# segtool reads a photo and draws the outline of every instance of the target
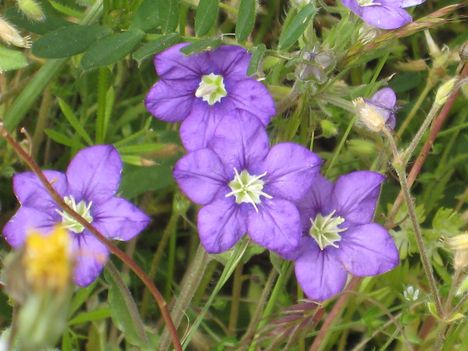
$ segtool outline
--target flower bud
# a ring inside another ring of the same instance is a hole
[[[353,100],[353,104],[356,110],[357,115],[361,124],[362,124],[370,130],[374,132],[381,132],[385,127],[385,121],[384,117],[377,108],[373,105],[367,102],[362,98],[358,98]]]
[[[418,288],[414,288],[414,287],[410,285],[404,291],[404,298],[408,301],[416,301],[419,297],[420,291]]]
[[[45,15],[40,5],[34,0],[17,0],[17,5],[21,12],[29,19],[35,21],[40,21],[40,22],[45,20]]]
[[[449,248],[454,251],[454,260],[453,265],[455,270],[461,270],[468,267],[468,232],[463,234],[454,236],[446,239],[446,243]]]
[[[442,53],[440,49],[433,39],[429,31],[427,30],[424,31],[424,32],[430,56],[433,58],[435,58],[439,57]]]
[[[322,133],[325,138],[330,138],[337,135],[338,131],[338,130],[335,124],[332,122],[328,120],[325,119],[320,121],[320,125],[322,130]]]
[[[12,25],[0,16],[0,37],[5,43],[10,45],[14,45],[18,47],[29,48],[31,47],[31,41],[29,36],[24,37],[20,35],[19,31]]]
[[[435,103],[439,105],[441,105],[445,104],[445,103],[452,92],[453,89],[456,82],[456,78],[452,78],[441,85],[437,91],[435,99]]]

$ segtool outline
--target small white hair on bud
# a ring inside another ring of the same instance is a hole
[[[378,109],[371,104],[367,103],[362,97],[360,97],[353,100],[352,102],[356,110],[357,115],[359,119],[359,122],[369,129],[374,132],[381,132],[385,127],[385,120],[381,113],[378,110]]]
[[[28,36],[23,37],[15,27],[3,18],[0,15],[0,37],[6,44],[11,45],[18,46],[16,47],[30,48],[32,43],[30,38],[32,37]]]

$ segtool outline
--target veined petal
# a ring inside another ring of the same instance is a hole
[[[399,263],[399,254],[393,239],[385,228],[375,223],[371,223],[354,227],[343,233],[339,246],[337,250],[339,258],[346,270],[357,276],[371,276],[384,273],[396,267]]]
[[[180,188],[189,199],[198,204],[205,205],[211,202],[217,194],[224,188],[226,188],[226,194],[228,189],[227,185],[228,181],[224,172],[224,167],[220,159],[214,152],[209,149],[201,149],[190,153],[180,159],[175,165],[173,175]]]
[[[84,287],[92,283],[100,274],[109,257],[109,250],[91,234],[85,231],[79,235],[72,235],[72,250],[75,260],[75,264],[73,278],[75,283],[79,286]]]
[[[278,254],[283,256],[287,259],[290,259],[291,253],[297,250],[299,245],[300,239],[302,235],[300,221],[299,213],[295,205],[288,201],[280,199],[274,199],[270,200],[266,199],[258,206],[258,213],[252,209],[249,210],[248,225],[248,234],[258,244]]]
[[[293,201],[298,201],[305,193],[309,188],[313,181],[314,176],[319,173],[321,161],[318,156],[302,146],[292,143],[281,143],[272,147],[264,162],[264,170],[267,174],[265,178],[267,185],[265,192],[273,196],[279,197]]]
[[[247,79],[231,82],[230,80],[226,80],[226,88],[228,92],[227,98],[233,101],[233,103],[237,109],[243,110],[258,118],[263,124],[265,126],[269,123],[271,119],[276,113],[274,101],[266,87],[261,83],[253,79],[247,78]]]
[[[118,190],[120,183],[122,168],[122,164],[120,156],[116,149],[111,145],[98,145],[84,149],[77,153],[69,165],[66,174],[69,187],[69,191],[74,197],[76,201],[82,200],[91,201],[95,204],[105,201],[113,197]]]
[[[196,99],[195,92],[198,85],[198,81],[190,80],[182,80],[175,82],[162,80],[156,83],[149,91],[145,99],[145,104],[146,108],[152,115],[161,120],[168,122],[176,122],[185,119],[192,111],[193,104]]]
[[[316,243],[311,238],[305,237],[300,245],[305,247],[303,253],[295,262],[295,273],[299,284],[308,298],[312,300],[321,301],[325,300],[337,294],[343,290],[347,279],[347,273],[339,261],[335,256],[335,252],[328,250],[320,250]]]
[[[415,6],[421,4],[425,2],[427,0],[401,0],[401,7],[403,8]]]
[[[40,209],[23,206],[21,206],[13,217],[8,221],[3,229],[3,234],[6,240],[12,247],[17,248],[21,247],[30,231],[38,231],[42,233],[50,233],[55,225],[61,222],[58,213],[51,209],[47,211]]]
[[[392,88],[387,87],[377,91],[372,97],[370,100],[373,103],[391,110],[395,107],[396,101],[396,95]]]
[[[246,50],[243,47],[231,45],[223,45],[212,51],[208,52],[210,60],[217,66],[219,71],[222,75],[231,79],[245,79],[250,61],[252,55]]]
[[[214,136],[211,140],[208,147],[217,153],[226,168],[226,173],[231,175],[234,174],[233,169],[235,168],[240,172],[245,169],[259,164],[268,153],[269,139],[264,127],[258,119],[248,113],[241,111],[233,111],[228,116],[224,116],[215,131]]]
[[[335,184],[333,192],[333,209],[336,209],[338,215],[355,224],[365,224],[372,221],[377,204],[378,197],[380,193],[381,185],[385,178],[382,174],[370,171],[357,171],[339,177]]]
[[[99,204],[93,207],[93,225],[97,228],[108,238],[118,240],[126,241],[131,239],[140,233],[150,223],[150,218],[138,208],[128,201],[122,198],[114,197],[105,202]]]
[[[13,185],[14,191],[20,203],[25,206],[38,209],[48,210],[52,210],[57,207],[54,201],[49,194],[36,175],[31,172],[17,173],[13,178]],[[62,197],[66,195],[67,187],[67,183],[65,175],[61,172],[46,170],[43,173],[54,188]]]
[[[210,72],[212,65],[212,63],[207,52],[203,52],[187,56],[180,51],[185,46],[189,45],[189,43],[182,43],[172,46],[154,57],[154,63],[157,73],[163,80],[200,80],[202,75]]]
[[[332,196],[333,186],[334,184],[318,173],[313,179],[311,185],[303,197],[299,201],[297,205],[301,216],[301,220],[303,231],[308,232],[311,225],[311,219],[313,219],[320,213],[327,214],[334,210],[330,206],[330,200]]]
[[[220,253],[232,248],[246,232],[246,218],[244,206],[236,204],[231,197],[226,199],[219,199],[200,209],[198,216],[198,228],[201,243],[209,253]]]
[[[362,7],[362,19],[369,24],[378,28],[389,30],[399,28],[411,22],[412,18],[405,10],[399,7],[377,6]]]

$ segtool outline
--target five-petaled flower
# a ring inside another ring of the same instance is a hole
[[[378,91],[369,99],[358,98],[353,101],[357,114],[359,118],[359,122],[372,131],[377,132],[381,132],[386,127],[394,130],[396,123],[396,118],[395,114],[396,110],[396,94],[391,88],[387,87]]]
[[[122,168],[121,160],[117,151],[113,146],[105,145],[98,145],[81,150],[70,163],[65,174],[57,171],[45,170],[44,174],[67,204],[71,207],[109,239],[126,241],[131,239],[141,232],[149,223],[149,217],[125,199],[115,196],[119,187]],[[58,223],[67,229],[71,237],[71,251],[75,261],[74,272],[74,282],[81,286],[86,286],[95,280],[100,273],[108,258],[109,253],[106,247],[100,242],[83,226],[62,210],[50,196],[37,177],[31,172],[15,174],[13,182],[14,190],[21,206],[15,215],[6,225],[3,231],[5,237],[9,244],[16,248],[21,247],[25,242],[28,232],[32,230],[49,234]]]
[[[426,1],[424,0],[342,0],[342,3],[358,16],[363,19],[366,23],[375,27],[388,30],[392,29],[396,29],[401,27],[412,21],[412,18],[404,8],[418,5]]]
[[[344,287],[349,273],[356,276],[371,276],[387,272],[399,264],[399,255],[393,240],[387,230],[378,224],[372,222],[380,190],[380,186],[384,178],[381,174],[369,171],[358,171],[339,177],[335,185],[318,174],[310,189],[300,201],[298,206],[300,210],[303,236],[298,256],[295,261],[295,271],[297,279],[306,294],[310,299],[322,301],[340,292]]]
[[[248,68],[251,56],[245,49],[238,46],[222,46],[214,50],[186,56],[180,50],[188,44],[184,43],[173,46],[155,57],[154,61],[157,73],[161,79],[151,89],[146,97],[145,104],[148,111],[161,120],[169,122],[183,121],[180,131],[180,136],[185,147],[190,151],[205,147],[220,120],[232,110],[240,110],[245,111],[253,118],[258,118],[265,127],[275,113],[274,101],[264,85],[247,75]]]
[[[219,253],[229,249],[246,233],[257,243],[287,258],[291,252],[297,250],[301,237],[300,219],[299,212],[294,202],[302,197],[320,168],[321,161],[318,156],[302,146],[292,143],[281,143],[269,148],[268,136],[262,123],[243,111],[233,116],[229,115],[223,118],[207,148],[199,149],[188,154],[176,163],[174,177],[182,190],[193,202],[203,206],[198,213],[198,229],[201,242],[209,253]]]

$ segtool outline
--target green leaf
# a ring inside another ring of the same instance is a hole
[[[66,102],[59,98],[58,100],[59,106],[62,112],[68,121],[80,136],[88,145],[92,145],[93,143],[89,135],[81,124],[80,122],[73,112],[72,109]]]
[[[83,52],[97,40],[102,37],[111,34],[111,29],[97,25],[72,25],[59,28],[46,34],[33,43],[32,51],[35,56],[47,58],[59,58],[72,56]]]
[[[138,62],[138,64],[142,64],[140,63],[147,58],[152,56],[164,50],[169,47],[179,43],[181,39],[177,33],[173,33],[164,35],[157,39],[153,41],[147,43],[143,45],[137,50],[133,53],[132,58]]]
[[[18,27],[27,31],[39,34],[45,34],[49,32],[57,29],[64,26],[73,25],[73,23],[67,21],[62,18],[60,14],[46,1],[42,1],[41,4],[42,10],[44,11],[45,17],[44,21],[32,21],[27,18],[16,6],[10,6],[5,12],[5,16],[8,21],[14,24]]]
[[[215,24],[218,16],[218,10],[219,0],[200,0],[196,13],[195,22],[195,31],[197,36],[202,36],[208,33]]]
[[[84,69],[88,70],[112,64],[116,62],[131,52],[145,36],[145,33],[139,30],[128,30],[130,31],[110,35],[103,38],[94,43],[85,53],[80,64]]]
[[[317,10],[313,4],[308,4],[301,9],[282,30],[279,40],[279,49],[286,49],[292,46],[299,38],[303,34],[307,27],[310,21],[317,12]]]
[[[149,167],[144,167],[126,166],[123,175],[120,190],[123,196],[127,198],[133,198],[147,191],[152,191],[162,189],[172,184],[173,183],[172,176],[172,169],[171,164],[163,164]]]
[[[255,23],[256,7],[256,0],[241,0],[240,2],[238,14],[237,22],[235,30],[235,34],[238,41],[245,41],[252,31],[254,27]]]
[[[131,28],[138,29],[147,32],[158,27],[160,28],[163,33],[173,32],[177,28],[178,20],[179,0],[144,0],[138,9],[131,25]]]
[[[222,43],[221,39],[217,38],[209,38],[211,39],[201,40],[197,41],[181,49],[181,50],[184,54],[188,55],[206,50],[211,50],[221,45]]]
[[[256,74],[254,73],[258,72],[259,66],[265,54],[266,50],[266,46],[262,43],[263,44],[260,44],[252,50],[252,58],[251,58],[247,73],[249,75]]]
[[[148,347],[148,340],[145,331],[145,327],[139,314],[137,306],[131,294],[117,269],[110,263],[106,269],[104,275],[106,280],[109,284],[108,295],[108,300],[111,307],[112,305],[111,314],[112,318],[117,328],[123,332],[127,341],[134,345],[144,347]]]
[[[5,72],[8,71],[20,69],[27,66],[28,62],[22,52],[6,48],[0,45],[0,72],[3,71]]]
[[[68,322],[69,326],[88,323],[90,322],[97,321],[109,318],[111,315],[111,309],[108,307],[103,307],[105,308],[101,308],[91,311],[83,312],[79,314],[79,315]],[[112,310],[115,307],[113,306]]]
[[[74,143],[72,139],[68,136],[59,132],[58,132],[53,129],[45,129],[45,132],[48,137],[57,143],[63,145],[67,146],[71,148],[74,147]]]

